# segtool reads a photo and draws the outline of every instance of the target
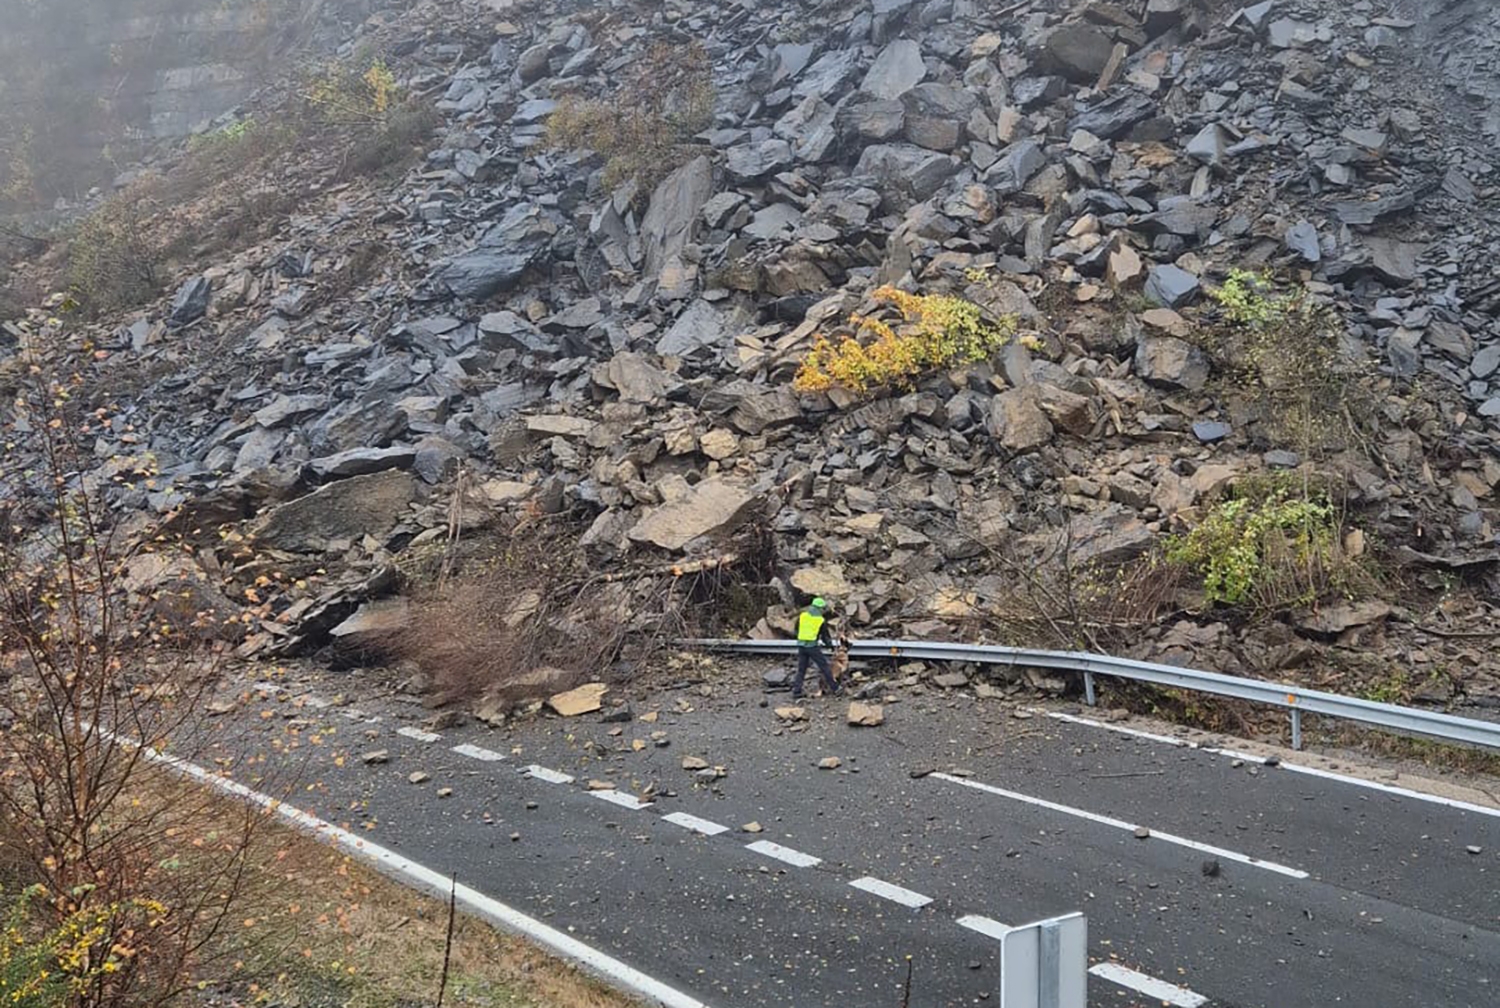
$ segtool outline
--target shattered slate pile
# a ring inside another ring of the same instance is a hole
[[[831,596],[859,631],[943,635],[1007,586],[987,553],[1039,544],[1068,524],[1076,563],[1138,556],[1241,474],[1302,464],[1252,408],[1222,399],[1208,358],[1188,340],[1207,287],[1236,267],[1294,269],[1348,320],[1348,350],[1384,378],[1381,433],[1317,463],[1348,485],[1358,522],[1416,577],[1465,575],[1472,590],[1441,617],[1450,631],[1488,627],[1494,615],[1496,487],[1500,482],[1500,174],[1492,160],[1500,119],[1493,59],[1500,23],[1485,3],[1412,3],[1404,18],[1366,0],[1269,0],[1244,7],[1197,0],[742,2],[634,5],[464,0],[370,24],[412,90],[433,94],[446,122],[421,165],[394,189],[331,188],[276,238],[185,279],[170,302],[103,335],[99,384],[137,380],[135,443],[99,440],[102,486],[114,457],[149,451],[160,469],[154,488],[115,493],[110,504],[140,527],[169,516],[177,529],[229,529],[213,575],[232,587],[292,560],[329,573],[283,593],[248,627],[244,655],[316,649],[365,602],[397,591],[396,558],[444,536],[456,472],[464,469],[466,522],[524,507],[591,516],[580,546],[603,569],[713,554],[717,539],[757,518],[772,524],[790,589]],[[1010,345],[995,361],[933,376],[908,393],[863,399],[795,394],[790,379],[816,334],[833,330],[881,284],[960,294],[995,314],[1016,314],[1043,349]],[[600,187],[602,157],[545,145],[546,119],[565,94],[602,95],[654,42],[700,42],[714,64],[715,118],[686,161],[650,192]],[[1259,675],[1306,663],[1334,638],[1386,645],[1418,677],[1459,665],[1468,700],[1500,703],[1495,660],[1472,640],[1427,635],[1389,605],[1242,631],[1188,616],[1139,642],[1137,654]],[[376,277],[337,299],[319,297],[363,243],[387,250]],[[389,623],[390,606],[358,617]],[[230,559],[250,541],[258,560]]]

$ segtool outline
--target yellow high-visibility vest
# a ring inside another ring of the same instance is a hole
[[[816,615],[809,611],[803,611],[799,617],[797,638],[800,643],[816,643],[825,620],[824,616]]]

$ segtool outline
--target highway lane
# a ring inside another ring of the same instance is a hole
[[[973,914],[1010,925],[1078,908],[1089,914],[1092,954],[1201,993],[1210,1004],[1288,1008],[1331,1004],[1493,1006],[1500,986],[1500,818],[1105,731],[1041,718],[1022,721],[935,701],[892,705],[883,728],[858,730],[842,724],[842,706],[809,704],[810,722],[787,725],[745,693],[676,713],[670,696],[656,724],[537,720],[498,733],[470,728],[415,738],[395,734],[400,709],[367,726],[325,710],[313,721],[333,727],[313,802],[332,814],[360,801],[379,822],[370,836],[583,937],[636,966],[718,1005],[895,1004],[907,954],[917,963],[913,1005],[977,1004],[996,988],[995,942],[956,922]],[[656,794],[649,809],[625,808],[585,791],[590,778]],[[933,900],[916,910],[849,885],[865,876]],[[766,839],[822,860],[802,869],[745,848]],[[1124,1005],[1160,1003],[1096,978],[1095,1002]],[[681,769],[683,755],[700,755],[727,775],[708,783]],[[726,827],[713,837],[661,817],[674,812]],[[578,778],[563,784],[522,774],[529,763]],[[378,746],[391,752],[389,764],[364,766],[356,750]],[[1225,855],[1119,828],[1141,824]],[[467,741],[504,760],[452,752]],[[844,761],[837,771],[814,768],[828,754]],[[432,779],[412,786],[406,775],[419,769]],[[653,745],[653,731],[666,732],[668,748]],[[741,832],[754,819],[764,832]]]

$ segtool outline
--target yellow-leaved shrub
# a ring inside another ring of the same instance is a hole
[[[895,325],[869,315],[850,315],[849,322],[855,332],[836,341],[820,334],[796,374],[793,387],[802,392],[822,392],[838,386],[860,395],[887,386],[909,386],[917,376],[939,367],[984,360],[1007,344],[1016,335],[1017,323],[1013,316],[990,322],[979,305],[953,295],[916,295],[887,285],[872,292],[875,302],[897,309],[902,319]]]

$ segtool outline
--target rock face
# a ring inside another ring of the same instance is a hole
[[[275,18],[262,18],[251,6],[222,4],[214,0],[113,0],[106,4],[60,0],[29,12],[21,8],[7,10],[7,29],[0,41],[0,79],[38,102],[36,114],[44,121],[68,121],[58,158],[42,166],[55,174],[42,184],[46,195],[83,192],[93,184],[106,182],[122,158],[128,158],[142,138],[162,139],[187,136],[233,108],[255,89],[286,46],[314,43],[313,52],[343,42],[339,18],[368,14],[369,0],[279,0]],[[104,164],[99,152],[110,148],[113,163]]]

